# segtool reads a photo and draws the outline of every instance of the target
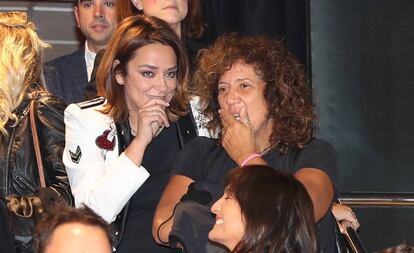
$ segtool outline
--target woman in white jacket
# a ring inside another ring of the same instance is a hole
[[[178,37],[165,22],[153,17],[143,17],[133,16],[122,21],[113,36],[104,55],[100,68],[110,69],[109,73],[98,72],[98,90],[104,90],[106,99],[102,97],[78,104],[72,104],[65,110],[66,136],[66,145],[63,158],[75,199],[76,206],[87,205],[110,223],[119,220],[124,225],[119,232],[123,235],[116,252],[168,252],[168,249],[154,243],[151,233],[151,224],[156,205],[168,180],[172,164],[181,147],[179,128],[176,123],[180,117],[185,115],[189,102],[186,94],[188,74],[188,70],[186,54]],[[127,217],[124,211],[122,217],[117,217],[129,201]]]

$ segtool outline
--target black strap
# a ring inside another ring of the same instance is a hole
[[[111,224],[112,228],[112,233],[113,247],[116,249],[119,245],[122,239],[125,232],[126,224],[128,216],[128,212],[129,208],[131,202],[129,200],[122,210],[117,216],[115,221]],[[123,121],[115,123],[117,133],[119,154],[123,152],[132,140],[132,137],[128,120]]]
[[[179,140],[179,145],[180,149],[182,149],[186,143],[197,136],[196,128],[195,126],[195,122],[190,110],[189,114],[180,118],[177,123],[177,132]]]
[[[103,57],[105,50],[100,50],[97,54],[95,58],[94,63],[93,69],[91,74],[91,78],[86,87],[85,88],[83,95],[86,101],[87,100],[93,99],[97,97],[97,88],[96,79],[97,71],[99,67]]]

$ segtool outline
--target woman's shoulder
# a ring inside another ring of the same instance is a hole
[[[106,99],[103,97],[99,97],[97,98],[78,103],[74,103],[69,105],[65,110],[65,114],[76,114],[74,115],[81,114],[86,114],[91,116],[95,115],[98,116],[103,113],[101,111],[103,108],[105,104]]]
[[[29,96],[30,100],[34,100],[36,106],[43,106],[46,108],[51,107],[58,108],[62,108],[62,112],[66,107],[66,106],[65,102],[56,96],[44,90],[40,89],[35,89],[37,90],[31,90]]]
[[[65,122],[78,121],[86,122],[90,123],[92,127],[97,124],[104,122],[107,124],[113,123],[113,118],[108,115],[103,113],[102,111],[106,102],[106,98],[100,97],[94,99],[75,104],[71,104],[66,108],[65,113]]]
[[[37,116],[42,121],[47,121],[51,120],[55,122],[61,121],[63,125],[63,116],[66,105],[62,100],[55,96],[43,90],[37,90],[32,92],[27,96],[28,100],[28,106],[30,107],[31,102],[34,101],[34,106],[35,112]]]
[[[311,141],[304,146],[304,149],[311,150],[315,149],[331,151],[331,152],[335,152],[335,150],[332,144],[327,141],[323,140],[324,139],[313,138]]]

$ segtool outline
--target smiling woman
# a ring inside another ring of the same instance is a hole
[[[296,253],[316,253],[317,248],[315,230],[313,223],[313,206],[310,198],[302,184],[291,175],[276,170],[267,166],[252,165],[244,167],[236,168],[230,172],[227,178],[224,195],[211,207],[211,211],[216,215],[216,222],[209,234],[209,239],[223,245],[235,253],[250,253],[254,252],[273,253],[287,252]]]
[[[98,86],[106,94],[106,98],[99,98],[82,103],[70,105],[65,112],[66,134],[66,143],[63,160],[67,168],[76,206],[87,205],[117,229],[115,245],[118,252],[168,252],[167,248],[156,245],[151,236],[151,222],[155,208],[170,173],[171,165],[163,161],[174,161],[181,147],[177,120],[185,114],[188,103],[186,93],[188,69],[187,59],[178,37],[165,22],[156,18],[133,16],[122,21],[113,36],[103,57],[102,66],[110,71],[99,73]],[[161,154],[164,160],[158,159]]]

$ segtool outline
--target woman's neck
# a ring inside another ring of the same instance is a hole
[[[172,29],[181,40],[181,22],[178,23],[174,24],[169,24]]]
[[[136,112],[134,111],[129,111],[128,119],[131,131],[131,133],[133,133],[135,135],[137,131],[137,127],[138,121],[137,123],[138,116]]]
[[[273,129],[273,121],[272,123],[271,121],[267,124],[260,130],[255,134],[256,152],[260,154],[265,153],[269,150],[273,144],[274,143],[270,143],[270,137],[272,133]]]

